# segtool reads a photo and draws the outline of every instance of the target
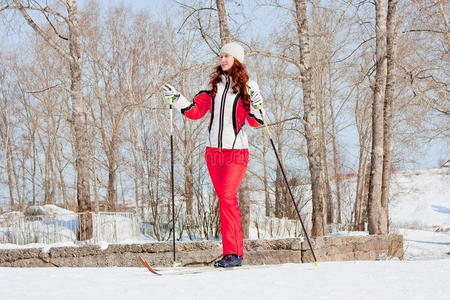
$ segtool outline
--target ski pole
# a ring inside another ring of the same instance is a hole
[[[170,119],[170,142],[171,164],[171,190],[172,218],[173,250],[173,261],[172,266],[174,267],[182,265],[180,263],[176,261],[176,252],[175,229],[175,204],[174,197],[175,199],[174,192],[174,162],[173,139],[173,97],[171,97],[169,101]]]
[[[316,257],[313,249],[307,232],[300,214],[299,210],[295,201],[289,184],[282,164],[271,135],[271,133],[269,129],[263,113],[262,105],[260,103],[257,107],[262,117],[265,129],[268,136],[274,152],[277,159],[278,164],[280,168],[286,185],[289,192],[290,197],[292,201],[298,217],[300,221],[303,231],[305,235],[310,249],[316,265],[318,265],[317,259]]]

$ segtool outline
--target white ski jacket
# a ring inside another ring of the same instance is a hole
[[[208,112],[210,112],[210,120],[208,130],[207,144],[211,147],[221,149],[248,149],[248,141],[244,125],[247,124],[253,127],[259,127],[263,125],[263,119],[259,110],[250,105],[250,109],[245,108],[239,93],[233,93],[231,77],[222,75],[222,82],[218,83],[217,92],[214,100],[211,96],[211,91],[205,90],[200,91],[194,98],[193,102],[188,101],[182,94],[174,104],[188,119],[200,119]],[[255,81],[249,80],[247,86],[255,91],[259,91],[259,86]]]

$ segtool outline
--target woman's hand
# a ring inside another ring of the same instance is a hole
[[[259,91],[256,91],[250,90],[250,100],[253,107],[257,109],[262,109],[263,105],[263,100],[261,95]]]
[[[162,89],[163,89],[164,96],[167,101],[171,104],[175,101],[180,97],[180,93],[172,86],[168,84],[165,84]]]

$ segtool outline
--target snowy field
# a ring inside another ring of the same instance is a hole
[[[426,231],[422,230],[400,229],[399,233],[403,235],[404,239],[404,246],[405,260],[421,260],[444,259],[450,259],[450,233],[443,233]]]
[[[40,300],[63,299],[89,300],[142,299],[245,299],[271,300],[286,299],[374,300],[398,299],[450,300],[450,171],[446,169],[434,169],[425,171],[410,171],[398,172],[395,176],[393,187],[393,200],[391,204],[391,231],[404,236],[405,260],[361,261],[339,262],[322,262],[318,268],[312,264],[292,264],[265,266],[242,267],[231,270],[199,269],[205,272],[181,275],[170,274],[162,276],[153,275],[144,268],[0,268],[0,300]],[[0,248],[19,248],[43,246],[45,251],[54,246],[77,246],[72,243],[49,244],[20,245],[2,244]],[[368,234],[362,233],[343,232],[338,235]],[[161,269],[167,273],[185,269]],[[104,242],[99,244],[103,250],[108,247],[108,243]]]
[[[391,191],[390,216],[391,220],[394,225],[402,228],[427,229],[450,228],[450,167],[425,170],[411,170],[394,172],[393,177]]]
[[[450,234],[419,230],[401,229],[399,233],[403,234],[405,239],[405,260],[330,262],[323,262],[317,267],[312,264],[291,264],[264,266],[245,266],[231,270],[216,270],[212,268],[200,268],[204,272],[194,274],[176,275],[172,272],[186,271],[186,268],[162,268],[161,272],[170,273],[162,276],[153,275],[144,268],[0,268],[0,300],[40,300],[63,299],[85,300],[146,299],[256,299],[260,300],[293,299],[367,300],[405,299],[410,300],[450,300]]]
[[[265,300],[286,299],[374,300],[403,299],[431,300],[450,299],[450,260],[433,260],[429,261],[379,261],[333,262],[321,263],[318,268],[311,264],[292,264],[208,272],[196,274],[155,276],[143,268],[9,268],[0,269],[0,298],[4,300],[15,299],[31,300],[70,299],[106,299],[110,300],[139,299],[251,299]]]

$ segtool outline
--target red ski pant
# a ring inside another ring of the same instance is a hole
[[[243,256],[243,238],[241,220],[241,216],[237,194],[240,185],[245,175],[249,159],[249,154],[248,149],[222,149],[206,147],[205,158],[210,176],[217,195],[219,199],[220,219],[220,226],[222,237],[223,251],[223,255],[232,254]]]

